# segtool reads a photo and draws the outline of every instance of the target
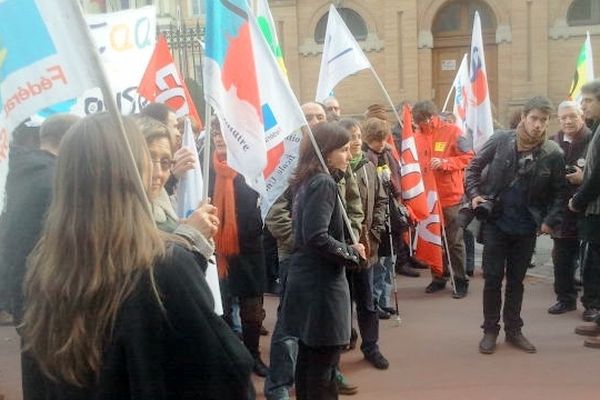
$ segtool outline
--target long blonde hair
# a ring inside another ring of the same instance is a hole
[[[30,257],[25,286],[26,308],[23,323],[24,350],[31,354],[47,376],[78,386],[87,386],[97,379],[101,367],[103,350],[111,335],[120,306],[131,293],[143,276],[148,276],[158,297],[152,275],[154,263],[165,255],[165,244],[145,207],[145,194],[136,189],[136,176],[127,151],[117,138],[116,126],[108,114],[99,114],[84,118],[71,128],[63,139],[57,161],[52,202],[50,206],[41,239]],[[150,156],[144,139],[134,121],[126,118],[124,123],[138,169],[148,179],[150,165]]]

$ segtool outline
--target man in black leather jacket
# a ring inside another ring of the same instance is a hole
[[[476,213],[485,219],[483,226],[483,263],[485,284],[483,298],[484,336],[479,345],[480,353],[493,354],[500,327],[501,293],[503,277],[506,273],[506,283],[503,319],[507,342],[527,352],[533,353],[537,350],[521,333],[523,322],[520,315],[523,296],[523,280],[535,246],[537,234],[550,234],[561,221],[564,204],[565,176],[565,166],[561,149],[555,142],[547,140],[546,133],[553,107],[548,98],[536,96],[524,104],[521,121],[515,130],[497,131],[487,142],[467,168],[466,181],[466,192]],[[482,172],[487,166],[487,174],[483,177]]]

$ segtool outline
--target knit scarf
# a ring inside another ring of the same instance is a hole
[[[544,132],[539,136],[535,136],[531,134],[526,130],[523,122],[520,122],[516,129],[517,149],[519,152],[523,152],[530,151],[539,146],[546,140],[546,132]]]
[[[222,160],[215,152],[213,159],[213,163],[216,174],[215,184],[213,196],[213,204],[217,209],[217,213],[220,223],[220,227],[214,238],[219,276],[222,280],[228,276],[229,268],[228,259],[232,256],[238,255],[240,251],[239,246],[238,231],[235,202],[234,179],[238,174],[226,164],[226,160]]]
[[[352,170],[354,171],[359,163],[361,162],[364,157],[364,155],[362,152],[352,158],[349,163],[351,167]]]

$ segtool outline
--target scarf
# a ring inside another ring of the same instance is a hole
[[[239,244],[237,221],[235,202],[234,179],[238,174],[226,164],[226,160],[221,160],[215,152],[213,159],[213,163],[216,174],[213,198],[213,204],[217,209],[217,213],[220,223],[220,228],[214,238],[219,276],[222,280],[227,277],[229,268],[228,259],[232,256],[238,255],[240,251]]]
[[[160,230],[172,233],[178,225],[178,217],[173,207],[168,194],[164,187],[163,187],[157,198],[152,201],[152,211],[154,220]]]
[[[526,130],[523,122],[520,122],[516,129],[517,149],[518,152],[523,152],[530,151],[539,146],[546,140],[546,134],[545,130],[540,136],[535,136],[531,134]]]
[[[354,171],[358,165],[362,160],[364,158],[364,154],[361,152],[350,160],[349,164],[350,164],[352,170]]]

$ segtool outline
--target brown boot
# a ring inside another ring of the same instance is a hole
[[[579,335],[585,336],[589,336],[594,337],[600,335],[600,325],[599,325],[595,323],[593,324],[589,324],[577,326],[575,329],[575,333]]]
[[[600,349],[600,334],[599,336],[591,337],[585,339],[584,344],[585,347]]]

